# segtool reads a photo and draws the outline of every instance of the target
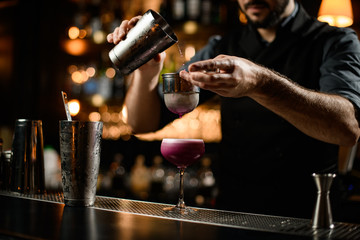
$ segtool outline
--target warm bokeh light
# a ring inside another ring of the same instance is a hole
[[[101,120],[104,124],[103,131],[103,138],[105,139],[109,139],[116,140],[120,138],[125,141],[127,141],[131,138],[131,134],[132,134],[130,126],[125,123],[123,117],[124,117],[122,113],[126,113],[126,107],[121,110],[117,107],[110,107],[105,104],[100,107],[99,108],[99,113],[91,113],[92,117],[91,119],[96,116],[96,118]]]
[[[93,106],[98,107],[99,107],[104,104],[104,98],[99,94],[94,94],[91,99],[91,102]]]
[[[114,78],[116,73],[115,69],[113,68],[107,68],[106,72],[105,73],[106,77],[110,78]]]
[[[94,32],[93,37],[94,42],[98,44],[104,43],[106,39],[106,35],[105,32],[99,30],[99,31]]]
[[[86,37],[87,35],[87,31],[84,29],[80,29],[79,36],[78,37],[82,39]]]
[[[93,67],[88,67],[86,70],[86,72],[88,76],[89,77],[93,77],[95,75],[96,71],[97,70]]]
[[[332,26],[343,27],[347,27],[352,25],[353,23],[353,12],[351,2],[351,0],[323,0],[320,7],[318,15],[318,20],[320,21],[330,23],[328,24]]]
[[[220,106],[218,102],[214,101],[199,106],[191,112],[176,120],[170,123],[162,129],[158,131],[150,133],[136,135],[139,139],[147,141],[160,141],[164,138],[199,138],[204,139],[205,142],[217,142],[221,141],[221,127]],[[103,138],[116,140],[120,138],[126,141],[130,139],[132,135],[131,127],[127,123],[127,109],[125,105],[120,110],[118,106],[112,107],[104,104],[99,107],[99,112],[91,112],[88,117],[90,121],[101,121],[104,123],[103,134]]]
[[[101,120],[101,116],[99,112],[91,112],[89,115],[89,120],[92,121],[99,121]]]
[[[70,40],[65,40],[63,43],[63,47],[67,53],[75,56],[79,56],[84,54],[87,50],[87,44],[85,40],[79,39],[71,39],[73,40],[68,39]]]
[[[220,123],[221,123],[220,110],[220,105],[216,104],[205,104],[198,107],[191,112],[185,115],[181,118],[174,121],[166,126],[162,129],[152,133],[142,134],[136,135],[139,139],[149,141],[160,140],[164,138],[199,138],[204,139],[205,142],[220,142],[222,137]]]
[[[69,109],[71,116],[75,116],[79,113],[80,109],[80,102],[76,99],[72,99],[74,100],[70,100],[68,103],[69,107]]]
[[[79,28],[78,28],[74,26],[72,27],[70,27],[68,31],[68,35],[70,39],[75,39],[79,37],[80,32]]]
[[[120,122],[120,114],[116,112],[112,112],[114,113],[111,113],[111,120],[110,118],[111,122],[116,123]]]
[[[343,27],[351,26],[353,24],[353,20],[347,17],[343,16],[339,16],[323,15],[324,16],[319,16],[318,19],[319,21],[326,22],[330,25],[332,26]]]
[[[183,25],[183,29],[186,34],[195,34],[198,30],[198,23],[195,21],[188,21]]]
[[[239,10],[239,19],[241,23],[246,24],[247,24],[247,20],[246,16],[243,12]]]
[[[82,84],[86,82],[89,78],[89,76],[86,71],[82,70],[78,70],[80,71],[76,71],[71,74],[71,78],[74,83],[78,84]]]
[[[111,114],[108,112],[105,112],[101,113],[101,118],[103,122],[110,122],[111,118]]]
[[[186,61],[188,61],[194,56],[196,51],[195,52],[195,47],[190,45],[191,46],[186,46],[185,51],[185,57]]]
[[[68,72],[71,74],[78,70],[77,66],[75,65],[69,65],[68,68]]]
[[[78,71],[76,71],[71,74],[71,78],[74,83],[81,84],[82,82],[82,76],[80,72]]]

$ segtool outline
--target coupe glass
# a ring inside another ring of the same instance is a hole
[[[205,145],[203,139],[181,139],[163,138],[161,145],[161,152],[165,159],[178,167],[180,175],[180,190],[178,202],[176,206],[163,209],[166,211],[172,211],[177,212],[181,214],[187,214],[195,211],[185,205],[184,198],[184,174],[186,167],[192,164],[202,157],[205,151]]]

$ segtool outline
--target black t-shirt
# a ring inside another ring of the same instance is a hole
[[[229,98],[221,97],[221,114],[222,136],[220,159],[215,170],[220,190],[220,195],[217,206],[222,209],[300,217],[311,217],[316,195],[315,186],[311,174],[317,172],[335,172],[338,155],[338,146],[322,142],[305,135],[285,120],[248,97],[236,98]],[[263,41],[255,29],[250,25],[241,26],[229,35],[222,37],[217,36],[211,39],[207,45],[195,55],[191,62],[212,58],[220,54],[232,55],[242,57],[276,71],[302,86],[318,91],[341,95],[349,99],[356,107],[360,109],[360,45],[356,34],[352,29],[331,27],[308,16],[301,6],[295,17],[284,26],[279,29],[275,40],[269,44]],[[214,94],[207,91],[202,90],[200,100],[204,101],[210,98]]]

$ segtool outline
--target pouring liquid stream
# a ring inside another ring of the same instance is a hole
[[[178,51],[180,55],[180,57],[182,61],[182,66],[186,65],[185,64],[185,60],[186,60],[184,55],[182,51],[179,43],[177,41],[176,45],[178,49]]]

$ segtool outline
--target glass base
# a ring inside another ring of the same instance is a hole
[[[189,214],[193,214],[197,212],[197,210],[189,207],[186,207],[182,208],[175,206],[171,207],[167,207],[162,209],[166,212],[168,212],[182,214],[182,215]]]

